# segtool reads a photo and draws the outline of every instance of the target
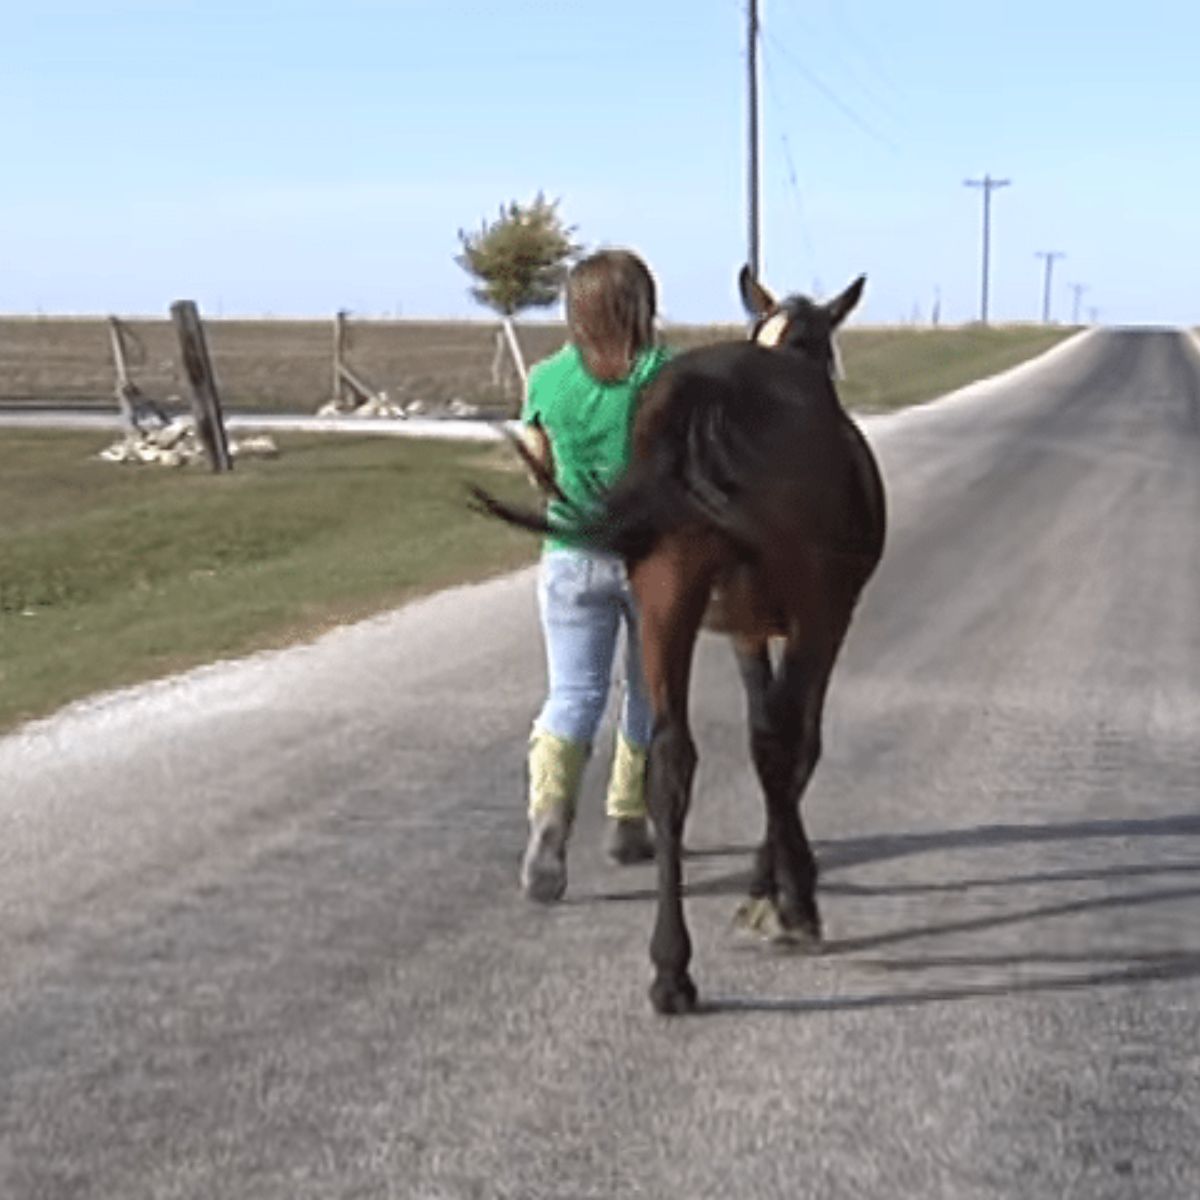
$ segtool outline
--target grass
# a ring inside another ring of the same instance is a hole
[[[922,402],[1032,358],[1076,331],[1072,328],[1026,325],[1016,326],[923,329],[899,328],[876,330],[848,330],[839,337],[847,378],[838,388],[845,404],[861,412],[886,411]]]
[[[203,662],[297,641],[451,583],[488,576],[534,559],[535,539],[471,514],[464,503],[466,479],[484,481],[502,493],[530,495],[504,448],[393,439],[284,437],[279,460],[241,460],[233,474],[216,478],[202,469],[117,468],[93,458],[103,442],[94,435],[0,431],[0,730],[45,713],[88,693],[168,674]],[[851,407],[882,410],[915,403],[1030,357],[1070,331],[1035,327],[939,330],[848,330],[841,341],[849,377],[840,389]],[[674,331],[676,345],[706,341],[731,331],[714,328]],[[444,345],[427,347],[431,369],[454,356]],[[292,368],[280,358],[267,359],[284,375]]]
[[[499,448],[396,440],[287,438],[278,461],[240,461],[231,476],[215,477],[203,470],[121,469],[94,460],[98,440],[90,435],[4,432],[0,445],[0,729],[45,713],[90,692],[167,674],[199,663],[299,640],[454,582],[488,576],[533,560],[535,540],[465,510],[463,481],[475,479],[504,492],[527,495],[527,487]]]

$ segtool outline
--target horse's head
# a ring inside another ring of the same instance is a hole
[[[833,334],[859,302],[866,282],[866,276],[860,276],[839,295],[827,303],[820,304],[800,295],[789,296],[781,301],[755,279],[749,267],[743,266],[738,277],[739,289],[744,305],[755,321],[749,338],[760,345],[797,350],[822,366],[833,376],[837,373],[838,359]]]

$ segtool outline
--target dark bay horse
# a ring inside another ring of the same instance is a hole
[[[749,899],[739,912],[744,923],[772,937],[819,945],[822,928],[816,898],[817,867],[800,816],[800,800],[820,757],[822,714],[829,679],[856,605],[883,552],[886,524],[884,490],[867,441],[841,406],[834,385],[834,332],[860,300],[864,277],[824,305],[796,295],[779,302],[743,268],[738,282],[744,302],[756,321],[749,341],[721,343],[682,353],[645,389],[634,421],[632,463],[625,476],[570,527],[595,545],[623,556],[640,612],[644,669],[657,720],[649,753],[648,803],[657,841],[658,909],[650,950],[655,973],[649,997],[660,1014],[694,1010],[697,993],[688,971],[692,948],[682,907],[682,839],[697,758],[688,720],[688,692],[694,645],[702,625],[731,635],[747,696],[752,757],[766,800],[766,833],[755,859]],[[488,512],[525,528],[546,531],[548,520],[475,489],[475,498]],[[555,491],[552,476],[516,442],[527,465],[547,491]],[[782,651],[772,658],[771,639],[782,640]]]

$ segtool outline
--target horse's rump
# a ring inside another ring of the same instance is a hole
[[[645,392],[635,421],[633,462],[625,477],[604,497],[601,535],[610,548],[635,562],[650,552],[659,537],[692,523],[722,534],[730,541],[731,559],[755,563],[795,543],[824,547],[831,553],[877,553],[877,528],[882,526],[881,488],[870,455],[861,453],[861,438],[841,409],[828,379],[800,355],[741,342],[700,348],[676,358]]]

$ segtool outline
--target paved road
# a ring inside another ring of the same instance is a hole
[[[0,1190],[3,1198],[513,1198],[641,1197],[1190,1198],[1200,1194],[1200,355],[1170,332],[1099,332],[1003,385],[870,427],[891,487],[893,537],[834,680],[825,760],[805,805],[823,864],[829,953],[811,960],[740,942],[728,927],[760,825],[729,651],[715,639],[702,646],[695,707],[701,765],[687,862],[703,1015],[671,1022],[653,1017],[645,997],[653,870],[610,868],[599,853],[601,771],[594,771],[574,851],[569,901],[549,912],[526,908],[513,889],[521,837],[521,743],[541,685],[529,574],[445,595],[292,652],[215,669],[74,712],[0,742]]]

